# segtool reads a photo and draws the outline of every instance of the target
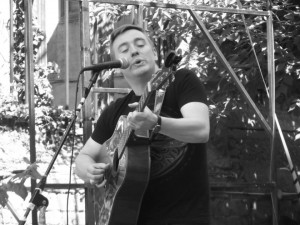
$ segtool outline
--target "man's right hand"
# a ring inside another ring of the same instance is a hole
[[[86,176],[88,177],[90,184],[95,185],[98,187],[102,187],[105,185],[106,181],[105,176],[105,172],[109,167],[110,166],[109,164],[101,163],[92,163],[94,164],[90,164],[87,168],[87,172]]]

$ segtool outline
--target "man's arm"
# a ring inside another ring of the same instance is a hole
[[[181,112],[184,118],[174,118],[162,117],[161,124],[161,128],[160,133],[180,141],[188,143],[204,143],[208,141],[210,129],[209,112],[208,106],[206,104],[199,102],[189,102],[181,107]],[[157,121],[157,117],[150,109],[146,107],[144,112],[136,112],[136,111],[129,113],[128,118],[128,125],[133,129],[144,129],[148,130],[152,129],[155,125]],[[133,107],[137,105],[137,103],[135,103],[130,105]]]
[[[162,117],[161,128],[160,133],[181,141],[189,143],[204,143],[208,141],[209,137],[210,128],[209,115],[209,110],[207,105],[203,103],[199,102],[191,102],[182,106],[181,111],[183,118],[174,118]]]
[[[103,149],[102,145],[96,142],[91,138],[90,137],[78,155],[75,160],[75,173],[82,179],[86,182],[89,182],[93,184],[98,184],[102,182],[104,178],[104,174],[105,170],[109,167],[110,163],[110,159],[108,155],[104,149]]]

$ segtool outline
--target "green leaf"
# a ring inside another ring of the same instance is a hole
[[[294,13],[292,12],[287,14],[283,17],[289,20],[294,20],[295,16],[294,18]]]
[[[283,71],[284,71],[286,67],[286,63],[280,63],[280,64],[276,66],[276,72]]]
[[[2,187],[1,185],[0,187],[0,205],[4,208],[6,205],[8,201],[7,189]]]
[[[28,194],[27,190],[24,184],[22,183],[16,183],[9,181],[7,185],[7,186],[9,190],[14,192],[18,195],[23,199],[25,200]]]

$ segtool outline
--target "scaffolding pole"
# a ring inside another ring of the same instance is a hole
[[[65,69],[65,85],[66,89],[65,90],[66,97],[65,108],[68,109],[69,109],[70,101],[69,103],[70,97],[69,92],[70,94],[69,88],[70,90],[69,83],[69,79],[70,81],[69,74],[69,0],[65,0],[65,53],[66,57]]]
[[[34,97],[34,75],[33,52],[33,46],[32,23],[32,0],[24,0],[25,6],[25,55],[26,53],[25,62],[25,66],[26,88],[26,103],[28,104],[29,112],[29,123],[30,145],[30,164],[34,163],[36,160],[35,132],[35,120]],[[32,225],[38,225],[37,216],[37,211],[33,209],[32,214]],[[31,179],[31,193],[34,193],[36,186],[36,180]]]
[[[14,45],[13,28],[13,0],[10,0],[10,54],[9,52],[10,56],[10,93],[13,93],[14,89],[13,83],[14,79],[13,62],[13,53]]]

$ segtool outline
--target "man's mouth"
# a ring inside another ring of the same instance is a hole
[[[142,65],[145,61],[141,59],[136,59],[133,63],[132,65],[136,65],[137,66]]]

